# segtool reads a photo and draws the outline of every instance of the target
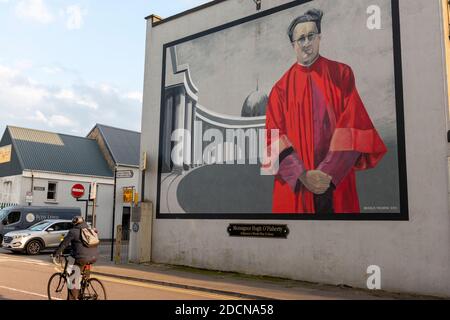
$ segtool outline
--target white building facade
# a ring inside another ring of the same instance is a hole
[[[21,205],[71,207],[79,207],[83,216],[89,221],[95,221],[95,225],[98,230],[102,240],[111,239],[113,229],[124,222],[129,226],[129,222],[123,221],[123,208],[130,204],[123,205],[122,187],[132,187],[137,190],[138,179],[139,175],[136,168],[117,165],[118,170],[133,170],[133,177],[129,179],[119,179],[116,188],[116,219],[113,219],[114,201],[114,172],[115,162],[111,167],[95,139],[62,135],[54,133],[15,127],[8,127],[3,136],[0,147],[10,149],[10,154],[3,158],[0,164],[0,205],[4,207],[14,205]],[[79,200],[72,196],[72,188],[77,184],[81,184],[86,192]],[[92,192],[95,185],[97,192]]]

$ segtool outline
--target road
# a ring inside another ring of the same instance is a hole
[[[48,254],[44,254],[36,257],[31,257],[20,254],[13,254],[0,249],[0,300],[47,300],[47,282],[51,275],[56,272],[56,266],[52,264]],[[109,300],[221,300],[236,299],[233,297],[211,293],[172,287],[119,279],[111,277],[95,276],[102,281],[106,289],[107,295]]]

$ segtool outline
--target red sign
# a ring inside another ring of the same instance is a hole
[[[72,196],[77,199],[82,197],[84,195],[85,191],[85,189],[83,185],[79,184],[74,184],[71,190],[71,192]]]

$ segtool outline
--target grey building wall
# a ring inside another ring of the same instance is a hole
[[[448,179],[446,131],[447,127],[447,103],[442,25],[440,1],[400,0],[401,30],[405,108],[406,142],[410,218],[408,222],[296,221],[287,221],[291,231],[288,240],[230,238],[226,231],[227,224],[237,221],[218,220],[154,220],[152,257],[155,262],[186,265],[198,267],[276,276],[332,284],[344,284],[364,288],[366,284],[368,265],[378,265],[382,269],[382,288],[386,290],[450,296],[450,225],[448,195]],[[162,44],[256,13],[253,1],[229,0],[153,28],[149,20],[147,34],[143,115],[142,122],[142,151],[148,152],[150,165],[146,175],[146,199],[156,203],[157,189],[157,165],[158,161],[162,50]],[[289,2],[280,0],[267,0],[263,2],[263,9]]]

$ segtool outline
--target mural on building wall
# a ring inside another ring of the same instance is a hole
[[[406,176],[404,170],[404,143],[401,83],[395,71],[401,71],[395,32],[398,21],[398,0],[352,0],[336,3],[325,0],[295,1],[295,2],[195,35],[164,45],[163,82],[161,113],[160,156],[157,213],[159,217],[231,218],[346,219],[407,219]]]

